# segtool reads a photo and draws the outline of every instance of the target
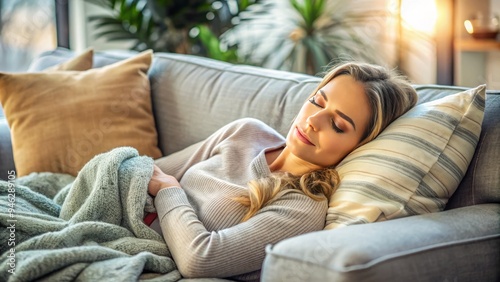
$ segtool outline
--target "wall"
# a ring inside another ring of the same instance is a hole
[[[455,84],[462,86],[471,87],[486,83],[488,89],[500,89],[500,48],[496,50],[478,51],[462,51],[456,48],[455,55]],[[473,17],[477,12],[481,12],[484,16],[490,16],[495,13],[500,15],[500,0],[484,0],[480,1],[474,0],[457,0],[455,4],[455,34],[456,40],[471,40],[471,36],[466,31],[463,24],[465,20]]]
[[[401,37],[400,66],[413,83],[422,84],[431,84],[436,83],[437,75],[437,47],[435,37],[435,29],[437,14],[436,0],[405,0],[400,1],[401,9],[401,29],[400,33]]]
[[[487,77],[487,85],[489,89],[500,89],[500,50],[495,52],[490,52],[486,67]],[[491,0],[491,6],[490,8],[492,13],[500,16],[500,0]]]
[[[0,2],[0,71],[19,72],[27,71],[32,60],[45,51],[51,50],[57,47],[55,20],[54,5],[54,1],[41,1],[13,0]]]

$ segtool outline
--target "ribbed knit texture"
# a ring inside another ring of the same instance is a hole
[[[257,280],[260,275],[260,270],[265,254],[265,246],[296,235],[323,229],[327,207],[327,199],[317,202],[297,191],[287,191],[279,198],[263,208],[254,216],[244,223],[239,223],[248,209],[231,198],[246,193],[248,181],[271,174],[265,158],[265,151],[284,146],[284,140],[282,136],[264,123],[254,119],[246,118],[233,122],[222,128],[205,140],[179,152],[157,160],[156,164],[166,173],[180,179],[181,188],[162,189],[154,200],[164,237],[181,274],[185,277],[230,277],[240,280]]]

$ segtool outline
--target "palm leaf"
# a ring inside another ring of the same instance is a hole
[[[345,56],[373,62],[376,60],[376,52],[366,39],[366,33],[360,33],[359,29],[375,19],[385,16],[387,12],[367,9],[352,10],[351,2],[338,0],[263,0],[262,2],[254,5],[242,17],[240,24],[225,35],[231,38],[231,42],[240,46],[253,46],[248,41],[252,40],[253,36],[248,36],[245,30],[252,29],[251,34],[274,48],[242,48],[240,54],[244,58],[263,66],[285,68],[291,70],[315,74],[319,72],[332,61]],[[273,45],[268,42],[281,42]],[[263,55],[258,52],[269,52]],[[266,12],[264,5],[268,8]],[[284,60],[282,63],[277,60]],[[291,50],[290,45],[294,46]],[[301,29],[304,34],[300,33]]]
[[[324,66],[328,64],[330,60],[327,54],[323,48],[322,48],[321,44],[317,39],[313,38],[305,38],[303,41],[308,51],[312,56],[312,60],[310,63],[313,70],[318,70],[323,66]]]

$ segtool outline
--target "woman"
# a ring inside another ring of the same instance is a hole
[[[329,200],[340,180],[334,167],[351,151],[376,137],[388,124],[414,106],[417,99],[416,92],[405,79],[381,67],[362,63],[346,63],[331,70],[304,104],[292,125],[286,139],[261,121],[247,118],[235,121],[222,128],[205,140],[174,154],[157,160],[155,170],[148,188],[149,193],[153,196],[159,219],[151,226],[162,233],[180,272],[185,277],[230,277],[240,280],[253,280],[259,278],[259,271],[265,255],[265,246],[296,235],[323,229]]]

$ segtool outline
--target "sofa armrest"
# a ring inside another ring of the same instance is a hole
[[[416,216],[369,224],[355,225],[338,229],[315,232],[288,239],[266,249],[267,254],[262,268],[262,281],[500,281],[500,271],[498,264],[500,257],[500,204],[482,204],[436,213]]]
[[[16,170],[15,169],[11,139],[10,130],[8,125],[5,119],[0,117],[0,179],[8,180],[9,172]]]

